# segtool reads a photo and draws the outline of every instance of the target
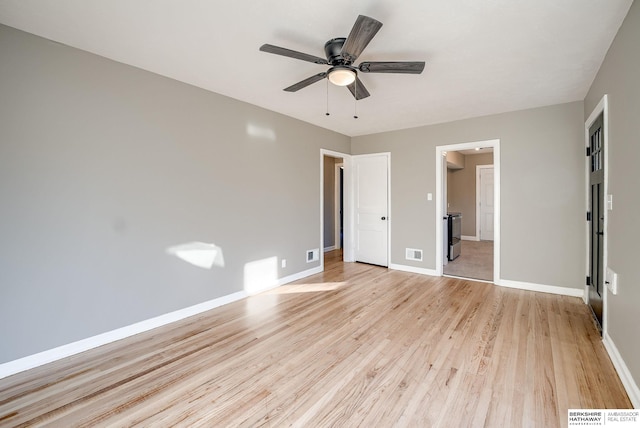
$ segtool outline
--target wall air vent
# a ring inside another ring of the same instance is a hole
[[[319,259],[319,249],[315,249],[311,250],[307,250],[306,255],[306,259],[307,263],[308,263],[320,260]]]
[[[420,249],[416,249],[406,248],[406,254],[405,256],[406,260],[417,261],[422,261],[423,259],[423,251]]]

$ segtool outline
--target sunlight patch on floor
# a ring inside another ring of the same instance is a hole
[[[317,283],[301,284],[285,285],[269,291],[266,293],[273,294],[285,294],[304,293],[317,292],[330,291],[334,291],[346,285],[346,282],[327,282],[323,283]]]

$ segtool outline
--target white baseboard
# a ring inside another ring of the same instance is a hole
[[[0,364],[0,379],[80,353],[113,342],[169,324],[227,304],[248,297],[248,293],[241,291],[165,314],[117,329],[28,356]],[[323,267],[319,266],[277,280],[275,284],[260,291],[266,291],[323,271]]]
[[[638,385],[634,380],[628,368],[620,354],[611,337],[605,332],[603,336],[603,343],[627,393],[635,409],[640,409],[640,389]]]
[[[0,364],[0,379],[73,355],[122,339],[166,325],[183,319],[241,299],[247,297],[247,292],[241,291],[165,314],[81,340],[64,345],[2,364]]]
[[[583,298],[584,289],[577,289],[565,287],[532,283],[519,281],[501,279],[495,283],[500,286],[531,291],[548,293]]]
[[[500,286],[525,290],[578,297],[583,298],[583,289],[574,289],[566,287],[562,287],[517,281],[500,279],[493,283]],[[396,264],[389,264],[389,269],[421,274],[432,276],[439,276],[435,270],[431,269],[419,268],[411,266]],[[479,281],[482,282],[490,282],[488,281]]]
[[[421,268],[410,266],[398,264],[389,264],[388,268],[390,269],[402,271],[407,272],[420,274],[432,276],[438,276],[436,270],[431,269]]]
[[[336,249],[336,246],[334,245],[332,246],[326,247],[324,248],[324,252],[327,252],[332,251]]]
[[[480,241],[480,239],[476,236],[469,236],[461,235],[461,240],[474,241]]]

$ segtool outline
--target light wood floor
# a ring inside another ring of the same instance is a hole
[[[342,264],[329,253],[324,273],[189,319],[8,378],[0,380],[0,426],[8,426],[194,426],[305,426],[386,427],[390,426],[441,427],[542,427],[567,426],[567,408],[628,408],[632,407],[605,351],[585,305],[576,298],[502,288],[490,284],[447,278],[434,278],[361,264]]]

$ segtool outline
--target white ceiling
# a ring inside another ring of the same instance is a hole
[[[0,0],[0,23],[268,109],[350,136],[355,136],[553,104],[582,100],[633,0],[333,0],[314,1],[292,0],[267,1],[171,0]],[[368,74],[359,75],[372,96],[357,103],[358,120],[353,118],[355,103],[347,88],[329,87],[329,116],[325,115],[328,88],[324,80],[292,94],[281,90],[328,67],[258,51],[261,44],[268,43],[323,57],[324,42],[335,37],[346,37],[358,14],[369,15],[385,24],[357,61],[427,61],[422,75]]]

